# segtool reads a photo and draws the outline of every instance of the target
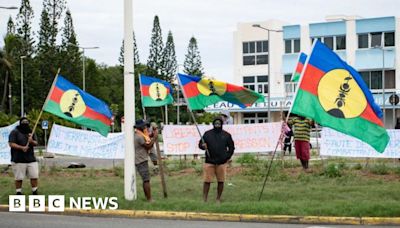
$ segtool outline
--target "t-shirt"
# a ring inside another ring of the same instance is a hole
[[[23,150],[11,148],[11,161],[17,163],[27,163],[36,162],[36,159],[34,155],[34,149],[33,145],[29,145],[29,148],[27,152],[23,152]],[[12,130],[9,136],[9,143],[15,143],[21,146],[25,146],[28,142],[28,134],[24,134],[19,131],[18,129],[13,129],[15,130]],[[34,136],[34,140],[36,140],[35,134]]]
[[[292,128],[294,132],[294,139],[300,141],[305,141],[309,142],[310,140],[310,133],[312,125],[312,121],[310,119],[306,119],[302,120],[299,118],[294,118],[290,120],[289,119],[289,124],[293,125]]]
[[[143,146],[147,143],[146,142],[143,136],[137,133],[135,133],[134,136],[135,155],[135,163],[136,165],[146,161],[148,161],[148,150]]]

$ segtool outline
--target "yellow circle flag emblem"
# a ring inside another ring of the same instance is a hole
[[[80,116],[84,113],[86,109],[86,105],[81,96],[79,92],[76,90],[71,89],[64,92],[61,98],[60,103],[60,108],[63,113],[68,116],[72,118],[75,118]]]
[[[320,103],[324,110],[334,117],[341,118],[353,118],[357,117],[362,114],[365,109],[367,105],[367,101],[363,92],[351,74],[347,70],[341,69],[336,69],[328,72],[322,77],[318,85],[318,98]]]
[[[221,96],[222,95],[226,92],[226,87],[227,87],[225,82],[218,81],[216,80],[212,80],[207,78],[203,78],[197,83],[197,87],[200,92],[201,93],[206,96],[217,95]]]
[[[149,94],[152,99],[156,101],[161,101],[165,99],[168,93],[168,91],[164,84],[156,82],[155,82],[151,84],[149,88]]]

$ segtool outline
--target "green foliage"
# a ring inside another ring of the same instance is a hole
[[[141,63],[140,62],[139,54],[136,42],[135,34],[133,31],[133,45],[134,61],[133,61],[135,66]],[[124,39],[122,42],[122,45],[120,49],[120,57],[118,59],[120,66],[124,66]]]
[[[172,83],[175,77],[177,70],[177,63],[175,50],[175,46],[172,33],[173,32],[169,31],[167,39],[164,50],[162,55],[163,59],[162,63],[163,79],[164,80],[169,81],[167,82]]]
[[[203,123],[208,124],[212,123],[215,118],[220,115],[219,113],[215,113],[199,112],[201,113],[196,113],[196,118],[197,122],[201,124]]]
[[[184,72],[187,74],[200,77],[204,74],[201,60],[200,53],[198,49],[197,41],[195,37],[191,37],[190,41],[189,42],[187,53],[185,56],[184,67]]]
[[[164,46],[163,48],[162,33],[160,25],[159,18],[157,15],[154,17],[153,26],[151,39],[150,48],[150,53],[148,58],[147,65],[146,75],[150,76],[154,76],[162,79],[163,59],[163,55],[162,57]]]
[[[241,155],[240,154],[239,158],[235,159],[237,160],[235,161],[243,166],[244,165],[248,165],[248,166],[252,165],[256,163],[258,163],[258,161],[255,155],[254,154],[246,153],[245,153]]]
[[[356,170],[361,170],[362,169],[362,165],[359,163],[357,163],[354,167],[353,165],[353,169]]]
[[[19,117],[14,115],[12,116],[8,115],[3,112],[0,112],[0,127],[2,127],[10,125],[18,121],[19,119]]]
[[[381,175],[386,175],[388,174],[390,169],[389,168],[386,164],[382,162],[383,163],[379,163],[374,165],[370,168],[370,172],[374,174]]]
[[[330,163],[325,169],[323,174],[328,177],[331,178],[341,177],[343,174],[343,170],[342,172],[343,166],[342,168],[340,164],[333,163]]]
[[[115,166],[113,169],[113,172],[115,176],[123,178],[124,176],[124,171],[123,167],[119,166]]]

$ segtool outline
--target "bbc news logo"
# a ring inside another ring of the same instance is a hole
[[[106,197],[102,198],[90,197],[69,197],[69,209],[81,209],[86,210],[95,209],[99,209],[106,210],[104,209],[114,210],[118,209],[118,197]],[[46,197],[43,195],[30,195],[28,198],[28,204],[24,195],[9,195],[9,212],[26,212],[26,205],[28,205],[28,211],[31,212],[45,212],[46,206]],[[48,212],[63,212],[65,209],[65,195],[49,195],[47,199]]]

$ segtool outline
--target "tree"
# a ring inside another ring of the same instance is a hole
[[[29,0],[22,0],[21,5],[19,9],[19,14],[18,12],[16,20],[17,28],[17,33],[19,37],[23,40],[22,50],[21,51],[21,55],[31,56],[33,53],[33,48],[34,40],[33,35],[35,34],[31,31],[32,29],[32,21],[34,17],[34,12],[30,4]]]
[[[10,15],[7,25],[7,35],[11,34],[11,35],[15,34],[15,26],[11,16]]]
[[[156,15],[154,19],[152,33],[150,48],[150,54],[148,59],[147,64],[148,69],[146,70],[146,74],[150,76],[155,76],[161,79],[163,55],[162,57],[163,47],[162,34],[161,30],[158,16]]]
[[[62,57],[60,60],[61,67],[61,74],[67,76],[70,81],[74,84],[79,85],[82,81],[81,68],[82,70],[81,58],[81,54],[79,50],[76,34],[74,30],[73,21],[71,13],[69,9],[67,9],[65,18],[64,19],[64,25],[62,31],[62,39],[61,48],[60,52]]]
[[[66,3],[65,0],[44,0],[43,3],[43,10],[46,10],[48,13],[50,25],[50,43],[51,47],[56,45],[56,40],[58,32],[58,22],[62,15],[65,8]]]
[[[140,64],[140,62],[138,50],[135,37],[135,33],[133,31],[133,45],[134,61],[134,65]],[[120,57],[118,59],[120,63],[121,66],[125,65],[124,64],[124,39],[122,42],[122,45],[120,49]]]
[[[177,70],[177,62],[176,58],[175,47],[172,33],[173,32],[169,31],[165,47],[163,51],[163,73],[164,77],[163,79],[171,83],[172,82]]]
[[[189,42],[187,55],[185,55],[184,68],[184,72],[190,75],[197,76],[201,77],[204,74],[199,50],[198,51],[197,40],[193,37],[192,37]]]

